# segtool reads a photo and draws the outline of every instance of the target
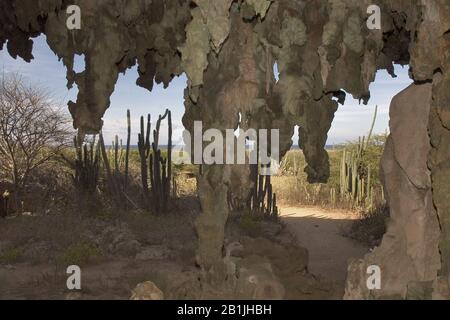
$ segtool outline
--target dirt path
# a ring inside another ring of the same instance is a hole
[[[368,252],[369,248],[358,242],[342,236],[342,231],[349,227],[355,217],[353,217],[348,213],[336,210],[328,211],[314,207],[281,207],[281,216],[288,229],[296,236],[300,245],[308,249],[309,253],[309,271],[330,281],[344,283],[346,276],[348,259],[363,257]]]

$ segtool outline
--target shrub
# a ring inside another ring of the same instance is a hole
[[[377,207],[372,210],[365,212],[361,212],[361,219],[355,221],[351,226],[349,231],[345,235],[349,237],[357,240],[366,244],[371,247],[378,246],[381,242],[381,240],[386,231],[386,224],[389,217],[389,209],[386,204],[384,204]]]
[[[17,74],[0,78],[0,132],[0,174],[11,181],[14,187],[16,208],[23,191],[36,169],[47,163],[67,145],[69,133],[68,119],[64,113],[62,107],[55,105],[50,93],[44,89],[28,84]]]
[[[103,256],[101,251],[97,247],[96,245],[89,241],[85,240],[81,240],[76,242],[71,245],[65,250],[57,257],[57,263],[61,265],[82,265],[90,263],[95,263],[100,261]]]
[[[23,255],[23,251],[21,248],[13,247],[15,248],[10,248],[5,250],[2,252],[0,252],[0,264],[13,264],[19,262],[21,258]]]

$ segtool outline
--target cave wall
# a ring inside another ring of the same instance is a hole
[[[431,86],[430,105],[424,104],[425,116],[429,117],[428,128],[431,146],[427,159],[430,176],[427,197],[432,193],[432,202],[420,209],[423,214],[436,210],[440,231],[430,228],[439,234],[439,246],[442,269],[434,268],[440,279],[447,279],[450,260],[450,204],[449,200],[450,162],[450,6],[446,0],[355,1],[349,0],[300,1],[296,0],[191,0],[107,0],[101,1],[79,0],[13,0],[0,2],[0,50],[5,46],[11,56],[31,61],[33,38],[44,33],[50,47],[63,62],[67,69],[68,88],[76,84],[79,90],[77,100],[68,104],[75,127],[83,133],[98,132],[102,126],[102,118],[110,104],[109,100],[120,72],[138,64],[137,84],[151,91],[154,81],[168,85],[173,77],[185,72],[188,78],[188,85],[185,91],[185,113],[182,124],[190,130],[195,120],[203,121],[204,128],[279,128],[281,156],[290,148],[294,126],[299,125],[300,144],[308,164],[305,169],[310,182],[325,182],[329,175],[328,155],[324,147],[338,102],[344,103],[346,92],[366,104],[370,96],[369,87],[378,69],[385,69],[393,75],[393,63],[410,64],[412,77],[418,85],[427,83]],[[198,182],[202,212],[196,224],[199,238],[198,261],[205,271],[219,281],[223,272],[222,251],[224,228],[229,211],[226,201],[229,192],[244,199],[250,188],[248,166],[205,165]],[[68,30],[66,7],[74,3],[81,8],[82,25],[80,30]],[[367,7],[376,3],[381,9],[381,29],[370,30],[366,27]],[[74,54],[85,54],[86,70],[76,73],[73,69]],[[404,279],[394,283],[390,293],[406,297]],[[423,255],[411,255],[412,261],[420,264]],[[279,81],[273,73],[274,62],[279,67]],[[394,171],[400,175],[401,165],[395,160]],[[394,135],[387,150],[391,152],[396,140]],[[399,216],[408,215],[405,209],[398,208]],[[429,249],[420,245],[424,239],[418,239],[419,251]],[[400,223],[397,227],[400,233],[407,228]],[[408,248],[402,245],[395,249],[403,252]],[[398,181],[404,181],[407,176],[399,176]],[[352,287],[362,287],[353,280]],[[414,149],[410,152],[426,152]]]
[[[424,84],[412,84],[393,98],[390,107],[390,132],[381,161],[381,176],[390,212],[390,216],[387,231],[380,245],[362,259],[349,263],[345,297],[349,299],[390,298],[431,298],[433,283],[441,266],[439,251],[439,222],[433,205],[431,183],[431,173],[427,165],[427,160],[431,147],[427,128],[431,105],[432,86],[429,82]],[[373,265],[380,267],[381,290],[369,290],[366,284],[368,267]]]
[[[410,9],[404,20],[404,29],[413,36],[408,47],[410,56],[411,76],[416,83],[399,94],[392,101],[390,113],[390,126],[391,132],[382,161],[382,170],[387,198],[392,211],[386,234],[380,246],[360,260],[350,263],[345,298],[350,299],[389,298],[412,299],[450,299],[449,277],[448,268],[449,240],[448,236],[450,207],[449,203],[450,189],[449,170],[450,160],[448,116],[450,83],[448,75],[450,39],[449,35],[450,19],[450,3],[442,1],[421,1],[415,9]],[[368,290],[366,283],[368,266],[372,264],[381,266],[381,290]],[[420,20],[414,19],[419,16]]]

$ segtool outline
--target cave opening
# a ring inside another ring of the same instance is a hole
[[[198,120],[203,120],[206,128],[220,130],[232,127],[274,127],[280,130],[281,155],[289,150],[294,129],[298,132],[306,163],[299,165],[300,159],[295,158],[285,171],[294,173],[293,182],[310,202],[322,205],[315,197],[323,192],[328,202],[335,203],[340,196],[357,206],[373,204],[371,188],[375,181],[375,168],[361,162],[369,147],[379,147],[378,132],[370,139],[355,139],[367,132],[367,122],[358,118],[349,137],[355,140],[334,167],[343,174],[335,177],[335,187],[325,191],[323,187],[333,170],[328,163],[336,149],[324,152],[338,102],[343,102],[347,92],[366,102],[369,97],[369,86],[379,69],[386,69],[391,75],[395,70],[392,63],[409,64],[413,84],[395,96],[390,113],[390,134],[385,143],[382,159],[382,173],[386,199],[390,205],[390,223],[382,242],[363,258],[352,261],[348,267],[345,298],[438,298],[449,295],[448,271],[450,260],[448,183],[449,179],[448,153],[450,140],[448,102],[449,70],[449,17],[447,1],[410,2],[380,1],[373,16],[368,16],[367,3],[354,1],[224,0],[217,6],[210,6],[208,1],[181,2],[177,0],[153,1],[139,7],[126,6],[120,1],[93,2],[79,1],[83,14],[83,28],[75,30],[65,23],[65,2],[24,0],[1,2],[0,43],[15,59],[18,55],[28,62],[32,57],[32,38],[45,32],[50,48],[61,57],[67,69],[66,80],[45,62],[35,74],[49,83],[54,80],[61,87],[67,79],[70,86],[76,82],[79,90],[70,91],[69,109],[79,136],[98,133],[101,129],[117,122],[102,117],[121,89],[117,84],[134,72],[118,75],[138,64],[138,85],[151,89],[155,79],[167,86],[175,75],[186,74],[180,101],[184,100],[183,128],[189,129]],[[298,281],[308,281],[307,252],[285,241],[281,248],[269,240],[272,255],[269,259],[259,250],[256,263],[248,254],[261,248],[248,238],[237,244],[229,239],[225,226],[231,211],[229,204],[230,193],[239,206],[257,184],[271,190],[275,179],[251,180],[252,171],[248,167],[209,165],[202,167],[196,178],[200,205],[195,222],[179,220],[178,225],[191,227],[188,237],[178,239],[177,245],[196,242],[197,246],[186,245],[186,267],[201,283],[201,291],[196,280],[187,283],[203,297],[225,283],[230,286],[228,293],[234,297],[264,297],[266,291],[274,298],[302,296],[302,291],[293,286],[290,276],[295,273]],[[148,249],[148,238],[141,249],[139,242],[119,242],[136,257],[152,256],[154,247]],[[367,286],[367,272],[376,266],[383,274],[379,291]],[[275,252],[295,255],[296,266],[286,273]],[[155,150],[163,169],[163,190],[171,184],[168,166]],[[149,146],[146,140],[141,172],[156,163],[147,161]],[[347,118],[338,112],[331,133],[338,132],[338,124]],[[129,95],[122,107],[138,95],[125,88],[120,95]],[[254,221],[243,220],[241,227],[254,231]],[[266,233],[273,237],[273,226],[262,224]],[[297,181],[304,167],[307,175],[305,183]],[[142,175],[142,188],[148,192],[147,177]],[[380,116],[386,117],[386,105],[379,105]],[[76,61],[84,57],[79,53],[84,53],[86,71]],[[247,256],[233,255],[234,250],[241,251],[244,246]],[[383,14],[373,26],[369,23],[379,12]],[[165,286],[165,293],[180,292]],[[243,276],[236,273],[236,265],[242,268]],[[159,249],[162,256],[170,256],[169,252]],[[271,196],[271,210],[277,208]],[[118,142],[114,137],[104,137],[109,141]],[[353,125],[342,123],[347,131]],[[160,286],[167,282],[154,280]],[[126,112],[117,110],[121,118]],[[118,206],[123,204],[112,197]]]
[[[325,147],[329,155],[330,169],[330,176],[327,183],[309,183],[304,169],[307,165],[299,143],[299,126],[295,125],[291,149],[283,158],[278,176],[272,177],[273,189],[279,196],[280,215],[287,228],[296,235],[300,245],[307,248],[309,252],[309,271],[325,279],[339,283],[342,289],[347,276],[348,263],[350,259],[360,259],[372,249],[380,244],[385,233],[389,210],[384,194],[380,169],[384,149],[389,133],[389,115],[391,99],[414,82],[409,78],[409,66],[394,65],[395,78],[383,70],[377,72],[375,80],[370,87],[371,97],[367,106],[363,105],[344,91],[346,98],[345,102],[339,105],[330,129]],[[352,177],[349,171],[353,165],[352,161],[357,152],[362,152],[361,159],[356,165],[359,169],[357,182],[364,183],[363,188],[352,190]]]

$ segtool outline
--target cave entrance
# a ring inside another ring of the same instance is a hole
[[[339,107],[329,132],[326,147],[329,156],[330,168],[330,177],[327,183],[308,183],[306,174],[303,170],[307,165],[298,140],[299,126],[295,127],[292,147],[282,161],[279,175],[271,179],[279,201],[282,220],[297,238],[300,245],[307,248],[309,252],[309,271],[328,280],[337,282],[343,287],[347,274],[348,260],[361,258],[372,248],[379,245],[386,229],[385,223],[389,213],[380,179],[380,163],[389,130],[389,109],[392,98],[413,82],[408,75],[408,66],[402,67],[396,65],[395,72],[397,77],[393,78],[385,71],[378,71],[375,81],[371,86],[371,99],[368,106],[362,106],[348,94],[345,103]],[[352,171],[358,168],[353,178]]]

